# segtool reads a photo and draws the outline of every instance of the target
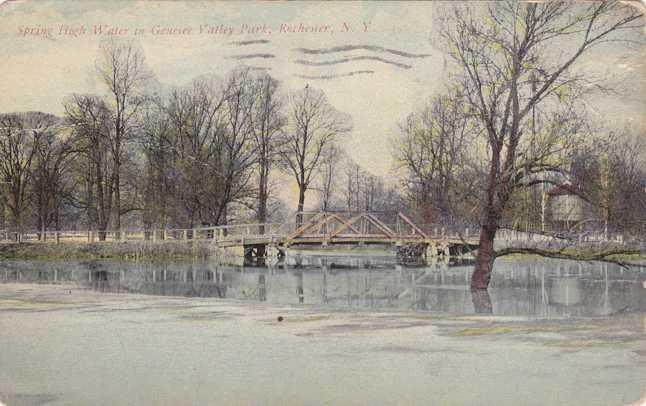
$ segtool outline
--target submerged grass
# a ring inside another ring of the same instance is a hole
[[[285,317],[284,320],[286,322],[311,322],[322,321],[331,319],[331,315],[312,315],[310,316],[293,316]]]
[[[472,327],[463,329],[450,333],[449,336],[460,337],[478,336],[489,335],[514,334],[550,333],[595,330],[599,328],[598,326],[588,325],[569,326],[559,325],[544,325],[528,326],[524,325],[514,326],[508,326],[500,325],[496,326]]]
[[[625,339],[621,340],[611,339],[606,340],[594,339],[565,339],[561,340],[548,340],[542,343],[544,346],[571,349],[597,347],[610,347],[615,348],[620,347],[627,347],[635,343],[640,341],[640,339]]]
[[[572,257],[570,258],[559,258],[562,259],[567,259],[575,261],[596,261],[590,257],[592,257],[606,251],[606,248],[582,246],[580,247],[573,247],[562,249],[545,249],[543,252],[555,254],[562,254]],[[643,263],[646,267],[646,251],[622,254],[611,254],[604,257],[603,260],[612,262],[613,261],[633,263]],[[496,259],[496,261],[507,261],[512,262],[515,260],[536,257],[541,257],[541,255],[535,253],[528,252],[524,253],[515,253],[502,256]]]
[[[55,310],[63,308],[74,308],[79,305],[73,303],[53,300],[41,301],[37,301],[26,299],[0,299],[0,310],[5,311],[26,311]]]

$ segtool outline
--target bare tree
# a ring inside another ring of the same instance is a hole
[[[410,114],[400,126],[400,135],[396,141],[394,154],[400,168],[404,170],[405,186],[414,207],[423,220],[428,222],[451,221],[457,217],[467,217],[470,209],[459,211],[463,201],[468,198],[473,201],[474,190],[478,180],[473,162],[475,154],[475,138],[480,130],[472,119],[470,112],[459,93],[454,92],[446,95],[439,95],[430,100],[420,111]]]
[[[379,179],[365,170],[353,160],[349,157],[344,161],[346,179],[344,192],[347,210],[352,211],[360,212],[373,210],[373,204],[376,197],[377,190],[375,185],[381,182]]]
[[[256,101],[251,117],[252,122],[253,140],[257,154],[257,169],[258,183],[256,217],[259,223],[264,223],[267,219],[268,201],[270,196],[269,183],[270,172],[277,159],[284,140],[283,135],[283,130],[287,120],[282,112],[284,105],[283,99],[279,93],[279,82],[266,73],[256,78],[254,82],[254,93]]]
[[[41,139],[53,131],[57,121],[56,117],[49,114],[36,112],[17,114],[7,114],[0,116],[0,179],[2,183],[0,187],[4,192],[0,196],[11,214],[12,226],[16,232],[22,232],[25,213],[29,208],[28,202],[30,178],[38,148]]]
[[[100,45],[97,63],[97,70],[101,79],[108,90],[110,102],[106,105],[110,107],[112,127],[109,135],[111,139],[111,153],[114,165],[111,182],[113,183],[114,203],[114,227],[118,232],[121,227],[121,215],[126,213],[122,209],[121,182],[121,169],[123,162],[124,146],[127,141],[134,137],[134,128],[138,113],[145,102],[143,95],[144,84],[150,78],[150,74],[145,65],[143,51],[132,42],[120,42],[112,38]]]
[[[488,147],[489,161],[483,203],[479,247],[471,285],[475,289],[487,289],[495,260],[494,239],[503,213],[515,188],[528,183],[526,173],[542,170],[549,162],[537,159],[521,163],[520,145],[527,140],[529,116],[537,105],[547,105],[548,99],[557,106],[572,102],[572,95],[585,76],[572,71],[577,61],[591,48],[605,41],[618,38],[613,34],[639,25],[641,14],[630,7],[616,2],[598,2],[581,5],[566,2],[528,3],[506,1],[488,5],[484,16],[476,16],[472,9],[455,7],[442,32],[449,54],[460,69],[459,82],[466,101],[485,132]],[[569,137],[564,131],[561,137]],[[561,52],[555,53],[557,45]]]
[[[288,172],[293,175],[297,183],[299,190],[297,223],[302,223],[302,213],[305,202],[305,195],[319,167],[323,157],[338,136],[347,133],[351,130],[350,117],[339,112],[330,104],[322,91],[312,88],[308,85],[302,90],[290,96],[289,117],[289,129],[287,130],[285,147],[281,152],[282,163]]]
[[[601,157],[603,171],[597,183],[599,189],[605,198],[601,206],[604,213],[603,221],[606,232],[610,227],[615,231],[627,232],[636,235],[643,235],[644,227],[646,220],[646,142],[643,137],[638,137],[628,131],[624,131],[611,138],[613,144]]]
[[[224,107],[226,127],[221,141],[222,145],[221,166],[218,172],[221,178],[220,205],[214,217],[218,225],[227,221],[227,209],[230,203],[243,201],[250,196],[249,184],[253,174],[253,170],[256,165],[258,157],[257,151],[259,146],[256,142],[253,117],[257,106],[260,101],[257,97],[254,78],[249,68],[238,68],[229,74],[223,90],[225,97]]]
[[[170,120],[170,143],[174,156],[174,165],[179,176],[177,195],[187,214],[187,224],[192,227],[197,221],[208,224],[224,224],[227,220],[227,209],[230,204],[248,199],[251,195],[249,184],[258,158],[257,151],[258,145],[255,141],[254,123],[252,119],[256,106],[260,101],[257,97],[254,79],[248,69],[238,69],[229,74],[222,85],[209,78],[195,79],[189,88],[172,91],[167,104],[166,111]]]
[[[45,238],[45,232],[52,224],[57,231],[60,225],[60,213],[65,195],[71,190],[73,183],[69,179],[70,160],[73,156],[73,139],[70,135],[69,129],[56,125],[61,121],[56,117],[54,127],[47,131],[43,131],[34,146],[35,150],[34,162],[30,174],[34,210],[37,217],[37,227],[41,232],[41,238]]]
[[[346,158],[344,164],[344,171],[345,179],[343,192],[345,200],[345,205],[348,211],[358,211],[360,204],[360,183],[362,171],[359,165],[351,159]]]
[[[99,240],[105,240],[112,213],[114,186],[114,161],[111,156],[112,149],[110,144],[111,120],[110,112],[106,104],[101,98],[90,95],[73,95],[64,103],[67,122],[73,126],[74,150],[78,152],[82,159],[76,163],[76,170],[84,179],[84,193],[72,198],[73,204],[85,210],[88,218],[88,228],[96,228],[99,232]]]
[[[143,148],[144,160],[144,169],[142,178],[143,200],[143,224],[147,229],[166,228],[170,220],[174,206],[173,196],[175,191],[174,184],[175,177],[173,162],[174,151],[171,131],[172,127],[171,120],[165,109],[164,100],[160,97],[151,97],[151,102],[147,104],[142,113],[141,133],[140,137]]]
[[[398,211],[402,209],[402,199],[399,193],[392,187],[387,186],[385,181],[382,177],[375,175],[364,169],[350,158],[345,158],[343,164],[344,168],[343,173],[345,177],[343,184],[340,186],[341,194],[345,200],[346,210],[356,212],[387,211]]]
[[[223,146],[222,139],[225,125],[224,116],[224,95],[219,92],[217,83],[207,78],[198,78],[188,88],[174,90],[170,95],[165,106],[165,111],[170,121],[169,137],[168,141],[172,157],[172,163],[177,175],[175,190],[178,201],[186,214],[186,220],[180,220],[179,212],[175,220],[192,227],[202,217],[201,212],[216,212],[221,200],[212,194],[219,191],[221,184],[221,157]]]
[[[335,195],[338,190],[338,181],[340,170],[340,165],[343,155],[341,151],[334,143],[330,148],[329,152],[324,157],[321,164],[321,175],[317,189],[319,193],[320,207],[322,211],[327,211],[334,207],[335,201]]]
[[[588,210],[587,228],[595,227],[606,232],[619,232],[639,234],[642,223],[646,217],[646,195],[643,184],[646,179],[646,146],[643,137],[637,136],[628,128],[619,131],[600,128],[596,130],[599,134],[577,150],[569,172],[569,176],[585,201],[597,211]]]

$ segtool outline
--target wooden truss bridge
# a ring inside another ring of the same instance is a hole
[[[429,255],[453,255],[475,249],[477,244],[477,236],[469,234],[469,229],[464,229],[465,233],[447,233],[445,228],[436,228],[429,233],[423,230],[402,212],[365,212],[328,211],[297,213],[295,223],[277,224],[264,224],[247,226],[243,233],[226,231],[221,231],[217,238],[217,246],[223,248],[242,248],[245,258],[281,255],[287,247],[302,247],[361,246],[374,245],[398,247],[398,251],[414,256]],[[263,232],[253,233],[249,228],[255,230]]]
[[[297,244],[319,245],[340,244],[392,244],[407,241],[421,242],[429,238],[424,232],[402,213],[396,213],[394,224],[388,224],[375,213],[325,212],[311,214],[309,218],[305,218],[301,225],[284,238],[284,244],[292,245]]]

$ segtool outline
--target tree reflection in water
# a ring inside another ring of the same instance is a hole
[[[490,296],[488,290],[484,289],[471,289],[471,294],[474,310],[475,313],[482,314],[493,314],[493,308]]]
[[[281,304],[317,304],[335,307],[405,309],[463,314],[493,314],[507,316],[569,317],[610,316],[618,312],[646,309],[646,297],[643,285],[646,281],[646,273],[608,265],[570,263],[556,260],[519,259],[499,263],[489,289],[471,291],[469,285],[472,266],[459,264],[454,266],[432,263],[425,266],[406,267],[393,264],[392,260],[369,257],[366,261],[339,256],[331,258],[302,257],[300,268],[283,263],[273,267],[244,267],[208,262],[154,264],[114,261],[72,262],[53,265],[44,261],[16,261],[0,264],[0,283],[74,283],[102,292],[129,292],[168,296],[213,297],[251,300]]]

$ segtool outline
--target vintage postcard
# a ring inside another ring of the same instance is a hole
[[[0,0],[0,405],[646,405],[646,3],[638,1],[390,1],[146,1]]]

